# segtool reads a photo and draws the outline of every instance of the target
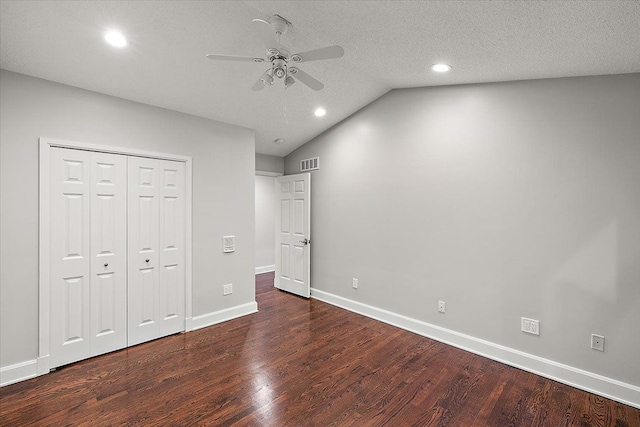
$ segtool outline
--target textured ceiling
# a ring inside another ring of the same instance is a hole
[[[256,133],[256,152],[284,156],[391,89],[399,88],[559,77],[640,72],[640,1],[631,1],[303,1],[1,1],[0,6],[0,68],[124,98],[254,129]],[[300,64],[300,68],[325,83],[325,89],[316,93],[299,82],[285,91],[282,82],[257,93],[249,90],[264,70],[266,64],[208,61],[206,53],[264,56],[264,50],[250,23],[255,18],[266,19],[278,13],[293,23],[293,27],[281,40],[293,53],[336,44],[345,48],[344,58]],[[111,27],[120,28],[132,43],[126,50],[116,50],[102,42],[102,32]],[[433,74],[428,67],[437,61],[452,64],[453,70],[447,74]],[[316,106],[324,106],[328,112],[321,120],[312,115]],[[279,137],[287,141],[280,146],[272,142]]]

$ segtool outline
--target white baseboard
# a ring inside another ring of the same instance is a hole
[[[441,327],[375,307],[312,288],[311,297],[319,300],[400,328],[506,364],[613,400],[635,407],[640,409],[640,387],[633,385],[527,353]]]
[[[27,361],[4,367],[0,367],[0,387],[8,385],[49,373],[49,355],[36,359]],[[256,302],[245,304],[214,312],[192,318],[187,318],[185,332],[196,330],[246,315],[258,312],[258,307]]]
[[[0,368],[0,387],[26,380],[41,375],[49,373],[50,359],[48,355],[37,359],[31,360]],[[253,302],[192,318],[186,318],[186,331],[191,331],[209,326],[239,317],[258,312],[257,302]]]
[[[190,324],[187,324],[187,331],[192,331],[244,316],[250,314],[256,313],[259,310],[256,302],[249,303],[198,316],[192,318]]]
[[[255,270],[255,274],[260,274],[275,271],[275,265],[265,265],[267,266],[256,267]]]
[[[0,387],[36,377],[38,374],[38,362],[34,359],[0,368]]]

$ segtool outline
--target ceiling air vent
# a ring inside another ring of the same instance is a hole
[[[318,170],[319,168],[319,157],[315,157],[313,158],[302,160],[300,162],[300,171],[303,172],[314,170]]]

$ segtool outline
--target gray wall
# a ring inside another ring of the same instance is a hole
[[[255,167],[256,171],[268,172],[284,174],[284,158],[275,156],[256,153],[255,156]]]
[[[276,201],[275,178],[268,176],[255,176],[255,268],[275,265],[275,213],[277,206]]]
[[[1,240],[0,293],[0,365],[4,366],[35,359],[38,347],[38,137],[46,137],[193,156],[193,312],[195,316],[254,301],[254,160],[255,140],[254,131],[99,94],[1,70],[0,75]],[[237,248],[234,254],[222,254],[222,235],[235,234]],[[226,283],[234,283],[234,294],[223,298],[222,287]]]
[[[640,322],[640,74],[398,90],[394,90],[286,157],[286,174],[297,173],[301,159],[320,155],[321,170],[312,172],[312,287],[522,351],[639,386]],[[520,332],[520,316],[541,320],[541,335],[537,337]],[[606,336],[606,352],[589,349],[592,332]],[[447,314],[437,313],[437,300],[447,301]],[[351,288],[352,277],[360,278],[358,290]]]

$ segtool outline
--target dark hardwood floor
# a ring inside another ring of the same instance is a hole
[[[189,333],[176,335],[74,364],[52,373],[0,389],[0,425],[5,426],[52,425],[58,426],[75,425],[110,426],[117,425],[163,426],[213,425],[264,426],[601,426],[640,427],[640,410],[534,375],[349,312],[315,300],[307,300],[273,289],[273,274],[264,274],[256,278],[259,313]]]

